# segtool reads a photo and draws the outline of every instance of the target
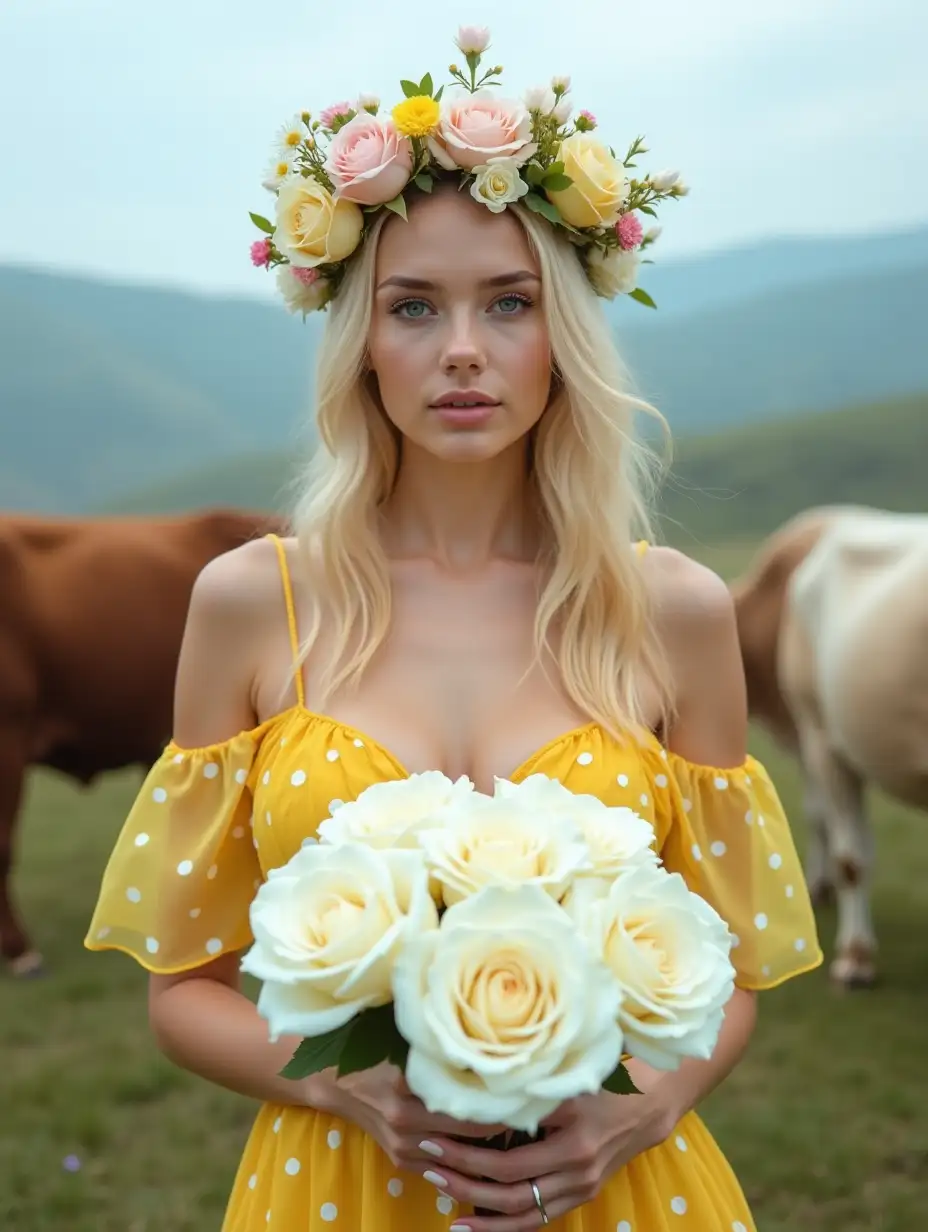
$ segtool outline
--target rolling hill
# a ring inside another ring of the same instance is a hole
[[[717,540],[753,539],[771,530],[795,513],[814,504],[852,502],[905,511],[928,510],[928,482],[924,473],[928,452],[928,394],[832,412],[788,416],[706,436],[678,440],[671,474],[665,486],[660,511],[664,539],[683,548]],[[292,455],[263,453],[203,469],[160,487],[145,489],[110,508],[114,511],[137,513],[173,512],[212,504],[234,504],[285,511],[289,507],[288,486],[295,473]]]
[[[312,396],[311,371],[323,322],[294,319],[275,304],[257,300],[222,300],[162,289],[115,285],[35,270],[0,266],[0,506],[76,513],[209,466],[221,468],[245,453],[291,450],[304,431]],[[922,345],[928,316],[922,288],[928,284],[928,229],[877,239],[784,240],[649,268],[647,282],[661,306],[656,314],[624,301],[607,308],[641,392],[660,406],[681,436],[784,414],[801,407],[811,412],[928,391],[928,350]]]

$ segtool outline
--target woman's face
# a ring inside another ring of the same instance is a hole
[[[404,437],[435,456],[451,460],[478,460],[493,457],[524,437],[538,421],[548,402],[552,375],[548,333],[542,308],[539,272],[522,227],[507,211],[495,215],[464,193],[444,187],[431,196],[415,195],[407,221],[393,217],[381,233],[375,271],[375,292],[369,340],[370,359],[385,413]]]

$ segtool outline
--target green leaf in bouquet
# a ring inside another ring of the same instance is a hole
[[[352,1022],[350,1031],[338,1063],[339,1076],[375,1067],[382,1062],[389,1059],[389,1043],[391,1030],[396,1032],[392,1002],[387,1005],[362,1011]]]
[[[549,172],[544,178],[542,182],[544,189],[556,192],[565,190],[571,186],[574,181],[567,175],[560,173],[553,173]]]
[[[656,211],[652,207],[648,205],[641,205],[636,208],[646,214],[652,217],[657,217]]]
[[[546,173],[544,168],[535,162],[531,162],[524,168],[526,181],[531,185],[536,186],[540,185]]]
[[[318,1036],[303,1039],[289,1062],[280,1072],[280,1076],[294,1080],[299,1080],[338,1064],[354,1023],[354,1019],[347,1024]]]
[[[428,193],[432,192],[434,184],[432,176],[425,172],[421,172],[416,176],[414,181],[416,185],[420,190]]]
[[[267,234],[273,234],[275,230],[275,226],[266,218],[253,212],[248,213],[255,226]]]
[[[433,94],[434,86],[433,80],[430,73],[426,73],[420,83],[419,88],[420,94],[430,96]]]
[[[620,1063],[609,1077],[603,1082],[603,1089],[617,1095],[641,1094],[631,1078],[625,1065]]]
[[[400,81],[400,85],[406,98],[417,96],[421,93],[420,86],[416,83],[405,79]]]

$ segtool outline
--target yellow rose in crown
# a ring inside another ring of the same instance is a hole
[[[314,178],[293,176],[283,183],[278,193],[276,207],[276,229],[273,235],[273,244],[295,267],[312,268],[325,263],[340,263],[351,254],[359,244],[364,224],[364,215],[358,204],[343,198],[335,199],[329,191]]]
[[[592,227],[616,223],[628,197],[629,185],[624,167],[601,142],[587,132],[576,132],[561,142],[558,152],[558,160],[564,164],[564,174],[573,181],[570,186],[558,191],[547,190],[546,194],[569,225],[576,227]]]

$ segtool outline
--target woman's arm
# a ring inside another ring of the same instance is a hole
[[[211,561],[199,576],[193,588],[179,660],[175,689],[174,738],[181,747],[198,748],[221,742],[254,725],[256,719],[253,704],[258,655],[267,642],[274,597],[280,590],[270,543],[257,540]],[[321,1094],[322,1083],[299,1084],[277,1076],[299,1041],[284,1039],[269,1043],[267,1026],[239,987],[239,956],[230,954],[178,975],[152,975],[149,982],[149,1019],[157,1045],[175,1064],[239,1093],[261,1100],[302,1104]]]
[[[661,631],[675,684],[677,717],[667,737],[668,747],[691,762],[722,769],[741,766],[746,758],[748,718],[746,690],[733,602],[728,588],[717,575],[674,550],[658,548],[646,556],[660,619]],[[743,1057],[756,1024],[756,996],[752,991],[736,988],[727,1006],[724,1024],[713,1056],[710,1060],[685,1059],[677,1071],[663,1073],[633,1059],[628,1068],[640,1090],[646,1093],[657,1114],[657,1122],[669,1135],[677,1121],[716,1088]]]

